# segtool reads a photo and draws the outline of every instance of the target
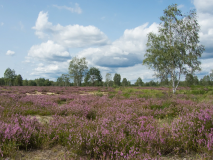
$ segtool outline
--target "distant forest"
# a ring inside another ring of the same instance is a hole
[[[167,77],[163,79],[163,78],[158,81],[150,80],[152,81],[147,82],[143,82],[141,78],[139,76],[137,80],[133,85],[132,83],[125,78],[124,77],[121,81],[121,75],[117,73],[114,74],[113,78],[112,78],[110,73],[106,73],[106,77],[104,82],[103,79],[98,68],[92,67],[85,75],[83,80],[80,82],[79,86],[106,86],[110,87],[123,86],[170,86],[172,82],[171,83],[171,79]],[[71,82],[71,78],[69,74],[62,74],[59,78],[58,76],[57,81],[52,81],[48,79],[43,78],[39,78],[34,80],[31,80],[23,79],[21,75],[20,74],[16,75],[14,70],[9,69],[11,68],[7,68],[5,72],[4,77],[0,78],[0,85],[3,86],[3,85],[10,86],[77,86],[77,84],[75,81]],[[180,86],[189,86],[195,85],[208,86],[213,85],[213,69],[212,71],[209,75],[205,75],[204,77],[199,80],[197,76],[191,74],[187,74],[184,81],[180,81],[179,87]],[[95,71],[97,72],[93,72],[93,76],[91,71]]]

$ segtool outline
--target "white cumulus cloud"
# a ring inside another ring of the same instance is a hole
[[[38,78],[41,77],[50,78],[54,80],[56,80],[55,77],[57,77],[58,75],[58,77],[62,74],[67,72],[68,74],[68,70],[69,62],[71,60],[66,60],[68,61],[61,62],[57,62],[55,61],[50,64],[38,64],[37,66],[30,75],[34,76]]]
[[[202,57],[205,58],[213,58],[213,24],[213,9],[212,11],[213,5],[213,1],[211,0],[201,0],[203,1],[198,0],[194,0],[194,4],[197,11],[198,21],[198,22],[201,28],[200,29],[199,35],[200,37],[200,43],[204,45],[206,49]]]
[[[50,40],[49,39],[46,43],[42,43],[39,45],[35,45],[31,47],[28,53],[28,57],[34,58],[45,61],[65,61],[70,58],[70,55],[68,49]]]
[[[213,13],[213,9],[212,11],[213,5],[213,1],[211,0],[194,0],[194,4],[198,13],[202,13],[200,12],[205,13]]]
[[[14,51],[9,50],[5,53],[7,54],[5,55],[12,56],[16,53]]]
[[[86,57],[91,63],[92,64],[101,66],[106,67],[124,67],[133,66],[137,64],[142,63],[146,49],[147,35],[150,32],[158,33],[158,24],[154,23],[148,27],[148,23],[146,23],[142,25],[133,29],[126,29],[124,32],[123,36],[109,45],[104,46],[95,48],[88,48],[78,53],[79,57]]]
[[[45,38],[45,37],[58,43],[59,44],[63,45],[65,47],[74,48],[83,47],[87,47],[93,45],[97,45],[97,46],[109,44],[109,41],[106,35],[97,28],[94,26],[89,25],[91,26],[72,25],[63,26],[59,24],[55,25],[48,21],[48,14],[41,11],[38,16],[35,26],[32,28],[36,30],[35,34],[40,38]]]

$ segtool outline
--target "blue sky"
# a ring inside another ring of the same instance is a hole
[[[148,1],[136,0],[88,0],[78,0],[74,1],[66,0],[61,1],[57,0],[38,0],[34,1],[24,0],[0,0],[0,77],[3,77],[5,71],[8,67],[15,70],[17,74],[21,74],[24,79],[33,79],[41,77],[55,80],[63,73],[67,73],[70,60],[75,56],[82,57],[86,57],[89,67],[95,67],[99,68],[104,79],[107,72],[121,74],[121,78],[126,78],[133,83],[140,76],[144,82],[154,79],[153,75],[153,71],[142,65],[146,49],[147,33],[152,32],[157,33],[157,28],[160,22],[159,17],[163,15],[163,10],[172,4],[178,4],[179,8],[185,13],[192,9],[196,9],[198,17],[198,21],[201,27],[200,34],[200,43],[204,45],[206,50],[200,60],[202,63],[202,71],[197,73],[198,77],[201,78],[210,72],[213,67],[213,0],[152,0]]]

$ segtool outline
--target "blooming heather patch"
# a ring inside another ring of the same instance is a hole
[[[157,159],[169,155],[178,155],[194,153],[200,154],[213,155],[213,106],[211,101],[198,103],[192,99],[183,95],[177,95],[169,98],[166,88],[151,88],[151,90],[138,88],[120,89],[116,91],[112,88],[90,87],[5,87],[0,89],[0,156],[5,157],[10,156],[18,150],[41,149],[45,146],[51,147],[59,145],[65,146],[68,150],[76,155],[94,159]],[[107,92],[107,95],[101,95],[96,94],[92,95],[79,95],[83,92]],[[59,94],[57,95],[26,95],[26,93],[34,93],[39,92],[45,93],[49,92]],[[37,117],[50,117],[45,124]],[[150,94],[149,96],[138,96],[143,95]],[[161,120],[164,124],[158,124]],[[72,154],[69,156],[73,159]]]

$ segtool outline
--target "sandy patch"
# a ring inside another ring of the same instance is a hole
[[[18,153],[22,160],[51,160],[68,159],[75,159],[76,155],[74,153],[68,152],[66,148],[62,146],[58,145],[59,146],[56,146],[50,149],[37,150],[23,151],[19,151],[19,153]],[[71,158],[72,157],[74,158]]]
[[[36,116],[31,116],[31,119],[36,118],[39,122],[39,123],[43,124],[47,124],[51,121],[50,120],[54,119],[50,116],[46,116],[34,115]]]
[[[48,92],[45,94],[44,94],[41,92],[36,91],[35,94],[27,93],[25,94],[28,95],[60,95],[52,92]]]
[[[100,94],[104,95],[108,95],[108,92],[84,92],[81,94],[79,95],[100,95]]]

